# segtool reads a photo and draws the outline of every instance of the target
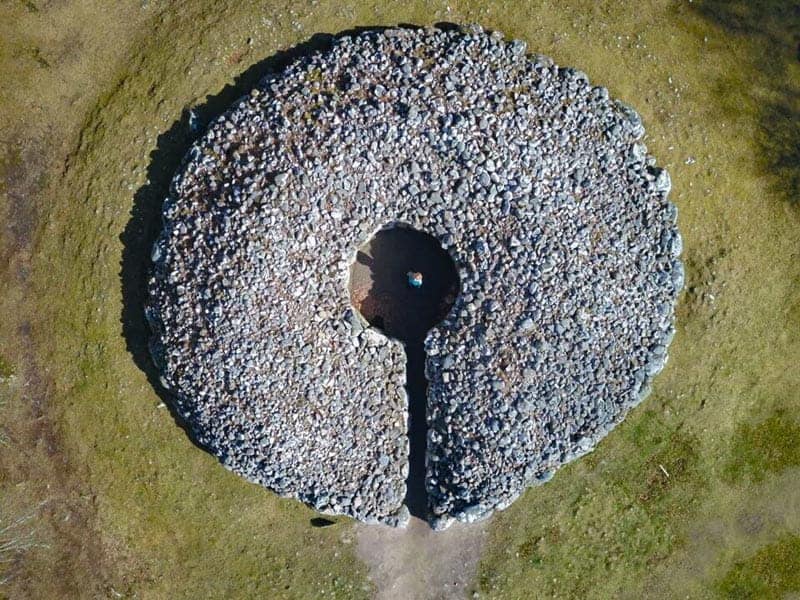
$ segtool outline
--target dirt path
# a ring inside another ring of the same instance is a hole
[[[449,600],[469,597],[477,565],[488,530],[488,521],[469,525],[457,523],[445,531],[435,532],[423,521],[413,517],[405,530],[380,526],[358,525],[356,529],[358,557],[368,566],[371,580],[377,589],[376,600]]]

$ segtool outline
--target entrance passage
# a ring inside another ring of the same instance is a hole
[[[357,251],[356,259],[351,268],[349,290],[352,304],[370,324],[386,335],[404,343],[407,357],[406,387],[409,399],[409,433],[410,451],[406,503],[411,514],[422,519],[427,519],[427,495],[425,487],[425,460],[427,436],[427,380],[424,373],[425,363],[424,340],[427,332],[447,315],[460,290],[460,283],[455,265],[450,256],[431,235],[406,227],[394,227],[380,231]]]

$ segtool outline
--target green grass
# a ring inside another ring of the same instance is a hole
[[[790,414],[781,410],[754,425],[745,422],[738,424],[732,441],[728,462],[725,466],[724,477],[731,482],[738,482],[747,477],[756,482],[762,481],[772,473],[780,472],[786,469],[800,466],[800,426]]]
[[[796,413],[798,408],[796,358],[800,350],[800,285],[797,143],[800,118],[800,67],[796,55],[796,15],[782,2],[645,0],[635,7],[619,2],[337,2],[321,0],[313,5],[284,2],[115,3],[114,9],[79,0],[68,5],[22,2],[1,5],[9,32],[0,37],[0,75],[16,84],[0,89],[2,161],[0,257],[21,240],[12,266],[0,265],[0,349],[26,383],[2,388],[4,427],[13,433],[10,452],[0,452],[0,505],[36,508],[40,546],[30,549],[7,586],[9,597],[270,598],[369,597],[366,568],[355,559],[353,532],[347,520],[322,530],[308,527],[313,513],[293,501],[281,500],[229,473],[191,442],[161,405],[142,357],[144,326],[135,306],[160,200],[190,138],[185,109],[196,107],[204,120],[220,112],[253,83],[266,66],[259,61],[314,35],[373,24],[475,21],[528,41],[530,51],[549,54],[561,65],[575,66],[641,112],[648,130],[647,147],[672,174],[687,267],[687,288],[678,307],[678,334],[651,396],[590,455],[558,472],[550,484],[530,490],[494,521],[474,587],[483,598],[774,597],[796,589],[796,550],[800,524]],[[28,237],[17,205],[21,198],[35,207]],[[43,399],[41,416],[31,412],[38,397]]]
[[[11,364],[6,361],[1,355],[0,358],[0,382],[7,379],[11,378],[14,374],[14,370]]]
[[[723,597],[739,600],[778,600],[789,597],[789,592],[800,593],[800,536],[787,534],[777,541],[760,549],[751,557],[735,562],[733,566],[716,584],[716,588]]]

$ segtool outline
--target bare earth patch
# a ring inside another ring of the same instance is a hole
[[[412,517],[405,530],[381,526],[357,525],[357,556],[368,566],[370,578],[376,588],[375,600],[447,600],[465,598],[471,589],[477,565],[487,533],[489,521],[467,525],[458,522],[445,531],[435,533],[425,521]]]

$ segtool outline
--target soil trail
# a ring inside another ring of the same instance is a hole
[[[454,600],[468,597],[487,533],[489,520],[469,525],[456,523],[443,532],[434,532],[425,521],[413,517],[405,530],[360,524],[356,526],[358,557],[368,566],[371,581],[376,586],[376,600]]]

